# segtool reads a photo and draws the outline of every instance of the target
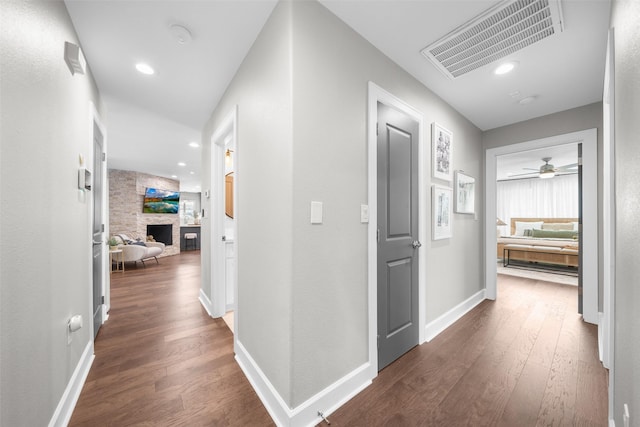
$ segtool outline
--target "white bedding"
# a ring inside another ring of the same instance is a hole
[[[579,241],[573,239],[563,238],[534,238],[526,236],[509,236],[507,237],[502,237],[498,238],[498,243],[511,244],[534,245],[552,246],[556,247],[577,246]]]

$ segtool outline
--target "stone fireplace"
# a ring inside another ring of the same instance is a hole
[[[166,246],[161,256],[175,255],[180,253],[180,245],[172,242],[180,242],[180,220],[178,214],[155,214],[143,213],[143,201],[146,188],[150,187],[173,191],[179,191],[179,181],[133,171],[111,169],[108,171],[109,177],[109,235],[126,234],[131,237],[146,240],[147,235],[153,235],[156,241],[163,241]],[[168,226],[169,236],[159,237],[158,231],[149,232],[148,227]]]

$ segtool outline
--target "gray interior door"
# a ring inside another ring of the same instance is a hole
[[[380,370],[418,344],[418,248],[421,244],[418,240],[418,123],[405,114],[378,102],[377,178],[378,216],[377,278],[378,288],[378,369]]]
[[[92,228],[93,238],[93,309],[94,339],[103,321],[102,313],[103,295],[103,253],[105,246],[103,235],[104,228],[103,221],[103,185],[102,166],[103,158],[102,135],[98,127],[94,124],[94,151],[93,174],[92,192],[93,206],[93,224]]]

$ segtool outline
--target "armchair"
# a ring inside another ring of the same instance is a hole
[[[160,242],[142,242],[134,241],[124,234],[120,234],[113,237],[118,241],[118,248],[123,251],[123,262],[134,262],[141,261],[146,268],[144,261],[146,259],[154,258],[158,264],[157,256],[164,252],[165,244]]]

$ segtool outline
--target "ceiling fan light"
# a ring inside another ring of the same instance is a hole
[[[552,178],[555,176],[555,172],[552,170],[547,170],[545,171],[541,171],[539,175],[539,178],[545,179]]]

